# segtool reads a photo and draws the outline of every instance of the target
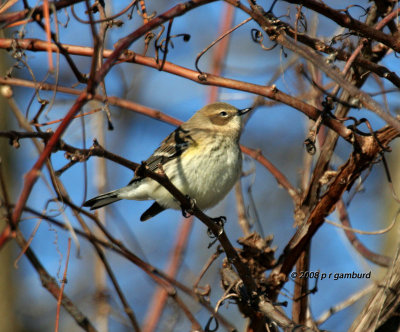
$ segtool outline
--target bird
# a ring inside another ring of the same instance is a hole
[[[252,108],[239,109],[227,103],[217,102],[205,106],[199,110],[187,121],[183,123],[165,138],[151,156],[145,161],[145,165],[153,172],[160,171],[160,163],[164,172],[171,182],[184,194],[191,198],[196,204],[199,209],[203,210],[213,207],[226,196],[240,177],[242,166],[242,155],[239,142],[243,126],[242,116],[249,112]],[[140,220],[145,221],[155,216],[168,208],[179,210],[181,207],[178,201],[160,184],[151,178],[135,175],[127,186],[97,196],[85,202],[83,206],[94,210],[123,199],[132,200],[154,200],[153,204],[141,215]]]

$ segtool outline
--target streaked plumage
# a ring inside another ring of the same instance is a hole
[[[171,133],[161,144],[148,159],[146,163],[150,170],[157,171],[160,162],[166,174],[174,185],[183,193],[194,199],[200,209],[206,209],[215,205],[227,195],[239,177],[241,171],[242,159],[239,143],[242,126],[241,115],[245,113],[250,109],[240,110],[226,103],[215,103],[206,106],[197,112],[188,120]],[[84,203],[92,209],[96,209],[122,199],[143,200],[153,200],[157,201],[140,217],[142,221],[149,219],[167,208],[180,209],[179,203],[160,184],[149,178],[143,178],[135,176],[127,186],[96,197]]]

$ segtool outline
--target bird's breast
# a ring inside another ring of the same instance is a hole
[[[190,148],[177,158],[166,165],[165,170],[168,176],[174,184],[179,189],[185,194],[195,199],[197,204],[200,209],[206,209],[215,205],[227,195],[239,177],[241,170],[242,159],[239,147],[236,142],[228,142],[221,140],[218,142],[212,141],[208,144],[199,144],[192,149]]]

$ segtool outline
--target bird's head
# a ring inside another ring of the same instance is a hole
[[[192,118],[187,122],[191,127],[204,130],[208,130],[224,134],[225,135],[230,135],[239,137],[242,127],[242,116],[251,110],[251,108],[241,109],[240,110],[227,103],[217,102],[208,105],[202,108],[194,114]]]

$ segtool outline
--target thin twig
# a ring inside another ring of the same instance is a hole
[[[217,43],[222,39],[229,35],[235,30],[246,23],[250,21],[253,18],[248,18],[239,24],[222,35],[213,42],[197,55],[195,62],[195,66],[199,74],[201,75],[205,74],[199,69],[198,64],[199,61],[203,54],[204,54]]]
[[[28,247],[25,253],[25,255],[39,275],[43,287],[47,289],[52,296],[57,300],[60,296],[61,290],[56,281],[47,271],[43,266],[32,249]],[[81,328],[88,332],[95,332],[97,331],[90,321],[75,305],[64,293],[62,296],[62,305]],[[21,233],[18,229],[16,232],[16,241],[21,248],[26,247],[26,241]]]
[[[316,321],[316,324],[319,325],[323,324],[325,322],[336,313],[345,309],[352,305],[358,301],[363,297],[368,294],[374,289],[376,288],[376,285],[373,283],[362,289],[361,290],[353,294],[345,300],[332,307],[321,314]]]
[[[347,213],[346,208],[342,199],[341,198],[336,205],[338,212],[339,218],[344,228],[345,234],[348,239],[354,248],[365,258],[381,266],[387,267],[391,265],[392,259],[389,257],[384,255],[378,254],[370,250],[363,245],[359,239],[355,236],[355,232],[359,233],[359,231],[352,228],[350,223],[350,219]],[[397,219],[397,214],[392,223],[388,228],[389,231],[395,224]],[[386,231],[386,229],[382,231]]]
[[[61,282],[61,286],[57,303],[56,319],[55,332],[58,332],[59,324],[60,313],[62,298],[65,285],[67,282],[67,276],[68,264],[70,255],[71,243],[71,238],[68,238],[68,245],[67,254],[64,272],[62,281]]]

